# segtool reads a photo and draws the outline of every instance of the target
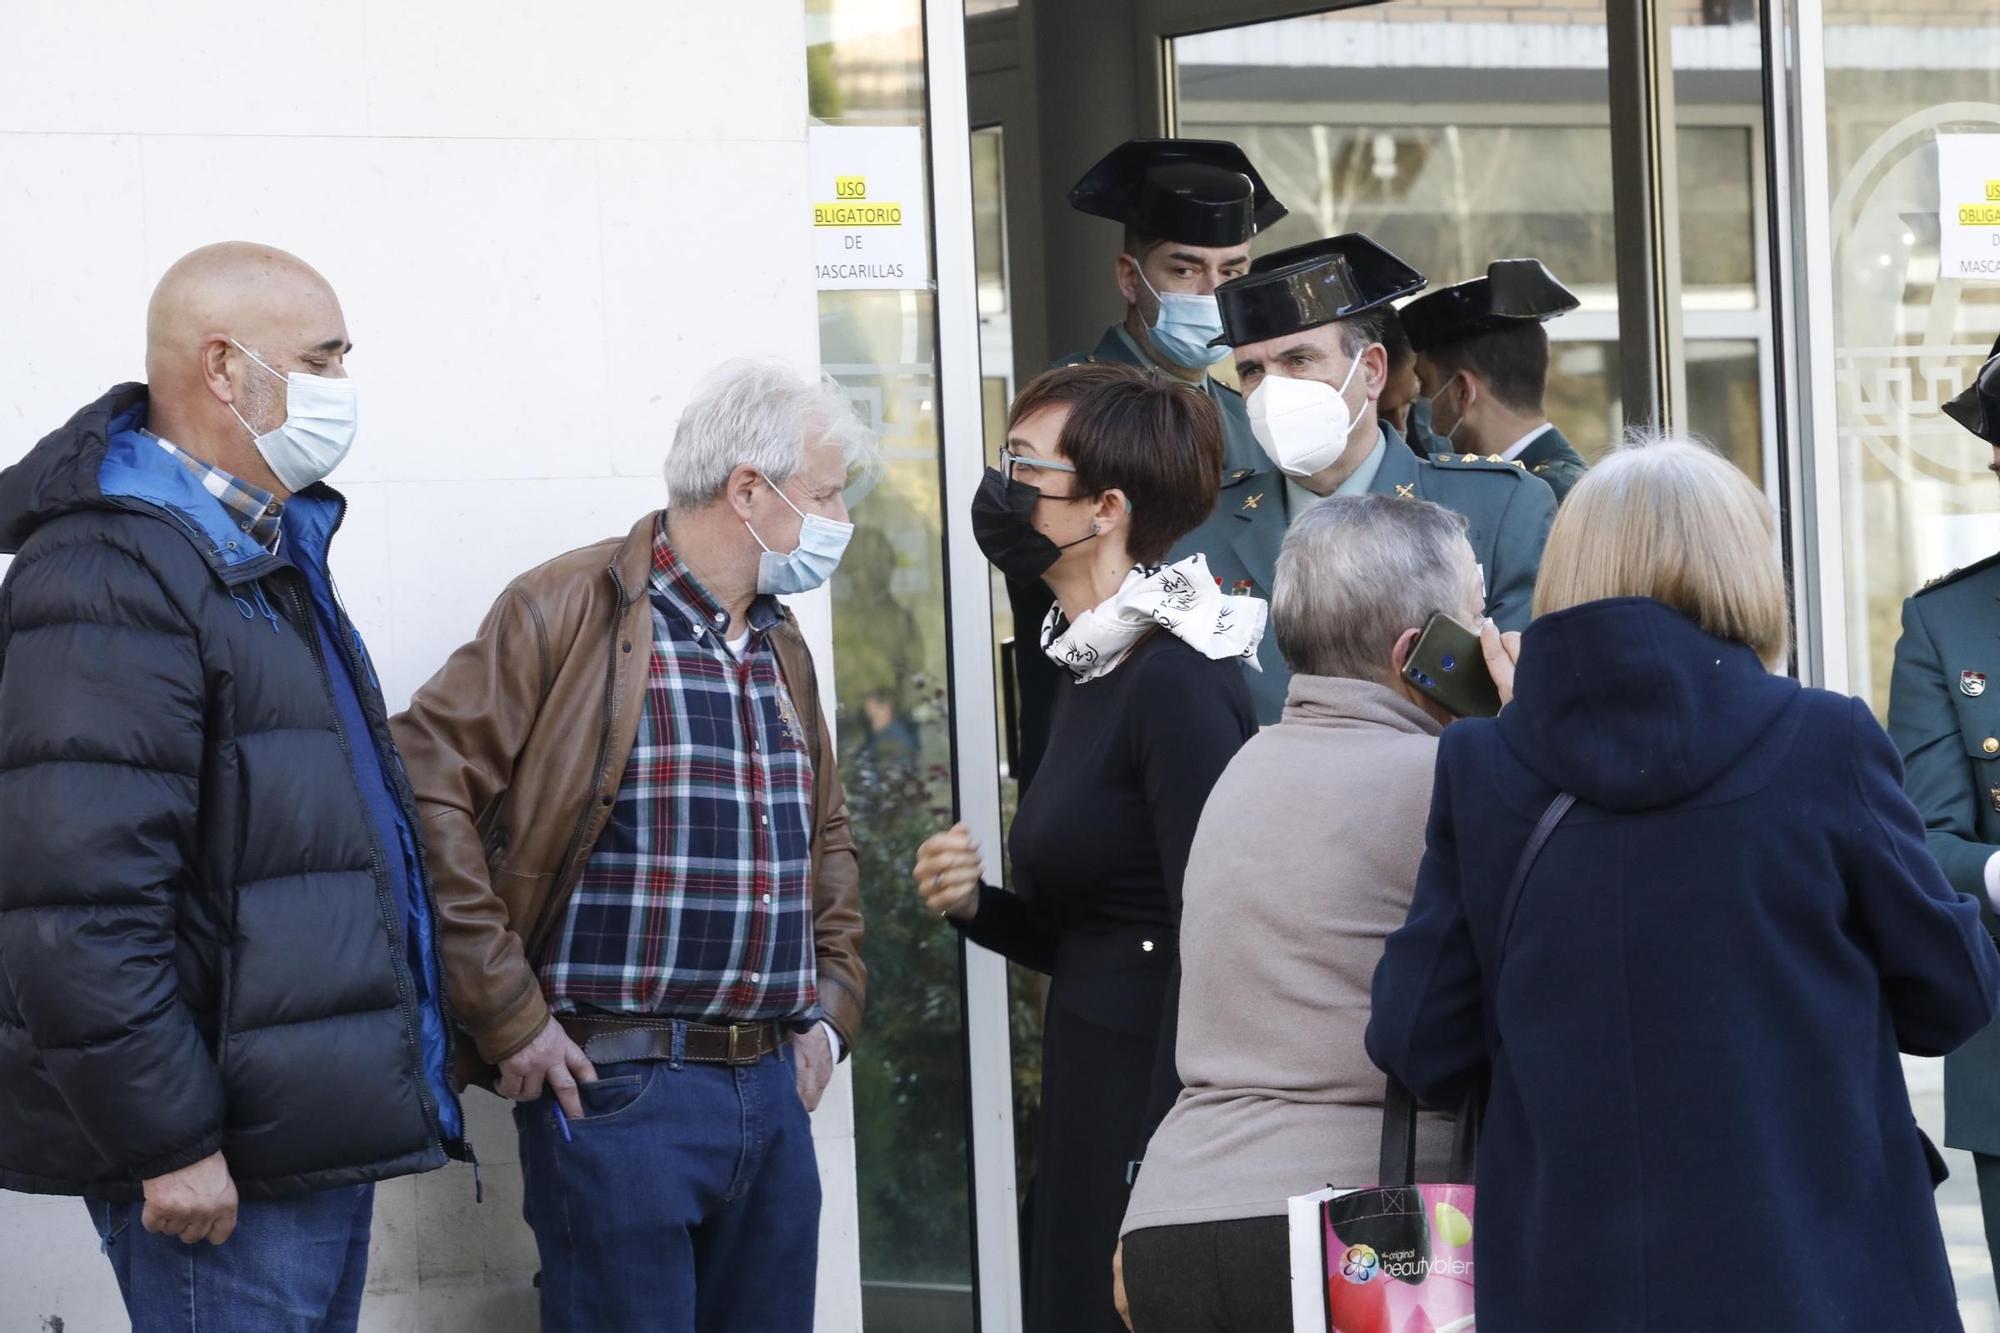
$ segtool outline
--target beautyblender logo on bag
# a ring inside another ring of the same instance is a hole
[[[1344,1279],[1353,1284],[1364,1285],[1380,1275],[1378,1256],[1373,1248],[1363,1243],[1349,1247],[1344,1253],[1342,1271]]]

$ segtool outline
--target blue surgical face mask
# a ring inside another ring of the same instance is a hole
[[[766,479],[766,483],[802,520],[798,544],[789,554],[773,551],[746,521],[745,526],[763,551],[759,564],[757,589],[760,594],[789,595],[807,592],[822,586],[835,571],[853,534],[854,526],[800,510],[778,485]]]
[[[1160,305],[1150,328],[1150,339],[1162,355],[1185,369],[1200,370],[1215,364],[1229,354],[1229,348],[1208,346],[1224,332],[1217,301],[1212,294],[1161,293],[1154,289],[1135,259],[1134,266],[1146,288]]]

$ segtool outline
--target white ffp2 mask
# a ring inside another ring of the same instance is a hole
[[[1321,380],[1266,375],[1245,403],[1253,435],[1275,466],[1288,476],[1304,480],[1327,468],[1343,454],[1353,427],[1353,416],[1344,394],[1360,364],[1356,357],[1339,389]]]

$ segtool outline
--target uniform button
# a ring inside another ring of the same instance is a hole
[[[750,980],[754,983],[760,983],[762,979],[761,974],[757,972],[752,972],[750,975]]]
[[[771,895],[768,893],[764,893],[761,897],[762,902],[768,905],[771,901]]]
[[[1142,941],[1142,950],[1148,952],[1153,951],[1155,947],[1154,942],[1150,940]]]
[[[717,612],[714,617],[716,624],[726,624],[728,619],[727,612]]]
[[[1989,737],[1982,742],[1982,748],[1985,753],[1990,754],[2000,753],[2000,739]]]

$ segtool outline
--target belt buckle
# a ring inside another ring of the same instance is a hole
[[[736,1066],[741,1063],[738,1056],[738,1044],[740,1028],[737,1024],[731,1024],[728,1028],[728,1040],[727,1063],[732,1066]]]

